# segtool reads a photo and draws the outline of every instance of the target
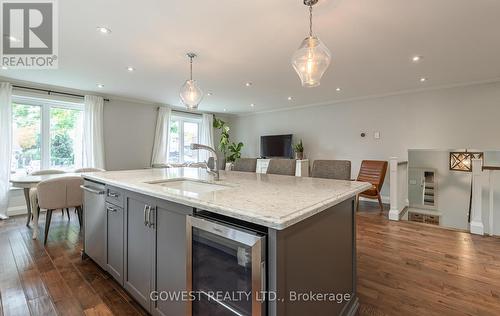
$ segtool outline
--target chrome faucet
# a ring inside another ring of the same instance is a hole
[[[207,172],[212,175],[214,176],[214,180],[219,180],[219,175],[218,164],[217,153],[215,149],[209,146],[204,145],[195,143],[191,143],[190,148],[192,150],[198,150],[203,149],[213,153],[214,155],[214,167],[213,169],[207,166]]]

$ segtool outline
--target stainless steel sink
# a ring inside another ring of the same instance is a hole
[[[160,185],[160,186],[177,190],[184,192],[188,192],[200,194],[213,192],[230,188],[230,186],[224,184],[212,182],[208,182],[199,180],[195,180],[183,178],[177,178],[179,179],[174,179],[146,182],[150,184]]]

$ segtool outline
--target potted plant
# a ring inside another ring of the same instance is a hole
[[[241,150],[243,146],[243,145],[242,141],[237,144],[233,142],[228,146],[228,150],[229,154],[226,159],[226,170],[231,170],[233,164],[237,159],[241,158]]]
[[[302,140],[300,140],[300,142],[296,144],[293,145],[293,147],[295,154],[295,158],[298,160],[303,160],[304,158],[304,149]]]
[[[229,139],[229,133],[230,129],[228,125],[222,120],[214,117],[213,127],[217,129],[221,130],[221,136],[219,142],[218,148],[224,156],[225,164],[225,170],[231,170],[232,165],[235,161],[241,157],[241,150],[244,144],[240,142],[238,143],[233,142],[231,143]]]

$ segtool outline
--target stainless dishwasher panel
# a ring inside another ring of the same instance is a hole
[[[98,264],[101,268],[106,269],[106,219],[105,196],[105,185],[103,184],[85,180],[82,188],[84,191],[84,213],[84,252]]]

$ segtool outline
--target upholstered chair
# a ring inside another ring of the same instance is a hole
[[[65,171],[56,169],[44,169],[46,170],[33,171],[33,172],[29,174],[33,176],[45,175],[58,174],[62,174],[66,173]]]
[[[267,174],[287,175],[291,176],[295,176],[296,170],[296,160],[294,159],[271,159],[267,170]]]
[[[340,180],[351,180],[351,162],[344,160],[315,160],[313,166],[311,176],[315,178],[337,179]]]
[[[233,171],[252,172],[256,172],[257,159],[255,158],[240,158],[235,161],[233,166],[232,169]]]
[[[36,202],[37,196],[36,187],[30,189],[29,195],[31,207],[28,211],[27,209],[28,215],[28,225],[31,218],[32,219],[33,219],[33,215],[35,211],[38,211],[36,206],[37,204],[37,200]],[[29,175],[34,176],[47,175],[58,174],[62,174],[66,173],[65,171],[56,169],[47,169],[43,170],[34,171]],[[67,210],[68,220],[69,218],[69,210]],[[64,217],[64,210],[62,210],[62,213]]]
[[[53,210],[60,209],[76,208],[80,225],[82,225],[82,215],[83,193],[80,186],[83,184],[83,178],[76,176],[71,176],[67,177],[63,177],[51,179],[40,182],[37,186],[38,208],[47,210],[46,216],[44,244],[46,244]]]

